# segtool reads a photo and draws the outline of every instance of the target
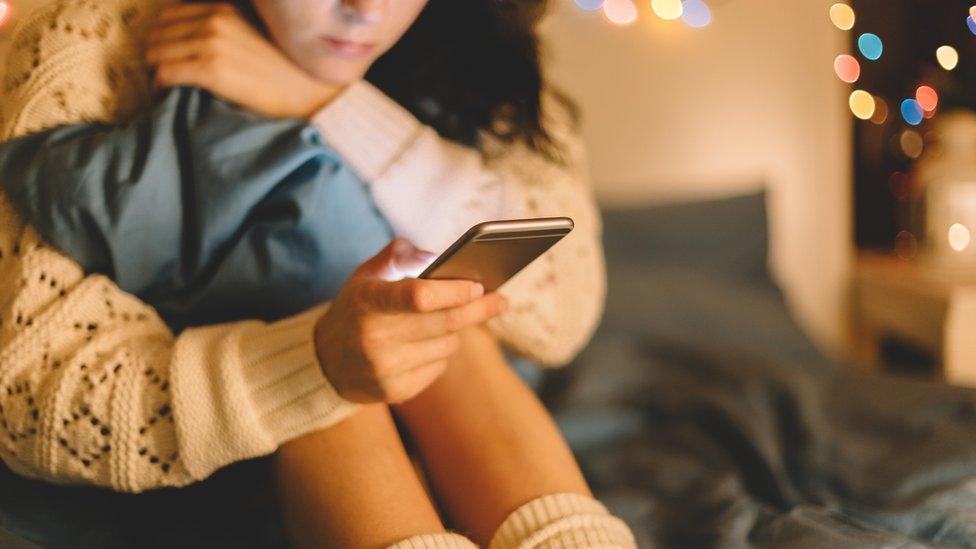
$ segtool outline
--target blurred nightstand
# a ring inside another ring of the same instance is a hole
[[[939,372],[948,383],[976,387],[976,273],[942,270],[918,261],[906,261],[890,256],[868,253],[860,256],[857,262],[853,292],[853,317],[858,341],[866,358],[878,363],[878,346],[885,338],[906,343],[930,353],[940,367]]]

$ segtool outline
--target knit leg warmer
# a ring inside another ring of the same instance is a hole
[[[624,522],[610,514],[601,503],[590,497],[573,493],[561,493],[540,497],[525,504],[509,515],[493,536],[488,549],[545,549],[549,548],[570,549],[633,549],[637,547],[633,534]],[[465,537],[452,533],[415,535],[394,545],[388,549],[470,549],[478,547]]]
[[[637,547],[633,534],[624,522],[610,514],[600,502],[590,497],[573,493],[561,493],[541,497],[524,504],[509,515],[496,532],[488,549],[541,549],[545,548],[578,549],[598,548],[603,549],[633,549]]]
[[[410,537],[391,546],[387,549],[476,549],[478,546],[462,535],[446,532],[431,534],[424,534]]]

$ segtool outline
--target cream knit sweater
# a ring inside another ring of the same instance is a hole
[[[44,245],[0,194],[0,458],[18,472],[55,482],[95,484],[132,492],[191,483],[232,462],[272,452],[281,443],[338,421],[356,409],[334,391],[318,367],[311,339],[312,325],[328,304],[275,324],[247,321],[189,330],[175,337],[150,307],[123,292],[103,276],[86,276],[74,262]],[[579,142],[554,108],[550,129],[570,145],[566,168],[546,162],[526,149],[485,142],[497,154],[485,165],[480,154],[445,141],[368,84],[356,84],[312,119],[326,139],[370,185],[377,204],[399,234],[437,252],[468,226],[484,219],[538,215],[570,215],[578,229],[502,289],[513,306],[490,327],[508,347],[546,364],[563,364],[587,341],[599,317],[605,293],[598,215],[585,181]],[[51,126],[81,120],[115,122],[144,107],[148,97],[140,40],[161,4],[123,0],[57,0],[32,16],[16,33],[0,109],[0,139]],[[578,494],[549,494],[523,504],[504,521],[489,544],[490,549],[585,548],[629,549],[637,546],[628,527],[594,499]],[[393,549],[472,548],[475,544],[455,533],[430,533],[402,540]]]
[[[175,337],[150,307],[122,291],[104,276],[86,275],[72,260],[46,246],[0,195],[0,458],[18,473],[61,483],[93,484],[131,492],[195,482],[232,462],[273,452],[281,443],[337,422],[356,409],[336,393],[318,366],[311,337],[313,324],[328,304],[276,323],[245,321],[187,330]],[[440,250],[473,223],[487,218],[568,215],[576,221],[576,230],[502,289],[512,306],[489,325],[505,345],[542,363],[559,364],[568,361],[588,339],[600,315],[605,291],[598,214],[585,180],[580,145],[565,117],[549,105],[551,131],[569,144],[569,164],[558,166],[519,146],[499,148],[486,163],[478,152],[443,140],[376,89],[365,83],[354,85],[312,119],[323,135],[370,184],[377,202],[397,232],[432,250]],[[162,3],[124,0],[56,0],[37,10],[17,28],[3,84],[0,139],[60,124],[83,120],[114,122],[145,106],[149,96],[141,39]]]

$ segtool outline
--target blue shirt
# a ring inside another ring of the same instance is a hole
[[[86,271],[107,274],[122,288],[154,306],[174,329],[245,318],[275,319],[299,312],[320,301],[332,298],[354,269],[385,246],[393,236],[392,229],[376,208],[369,190],[322,141],[317,129],[304,121],[270,119],[241,108],[194,86],[169,89],[161,102],[125,125],[81,124],[61,126],[0,143],[0,186],[13,205],[44,239],[78,262]]]

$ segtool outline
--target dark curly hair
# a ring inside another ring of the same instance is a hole
[[[559,159],[561,148],[545,127],[541,105],[544,84],[540,63],[540,46],[536,27],[548,4],[547,0],[430,0],[416,21],[397,44],[371,67],[365,78],[445,138],[473,147],[479,145],[479,132],[483,131],[509,143],[519,141],[553,159]],[[262,31],[267,32],[249,0],[233,0],[234,4]],[[562,94],[550,89],[548,93],[557,99],[575,122],[576,110],[572,102]]]

